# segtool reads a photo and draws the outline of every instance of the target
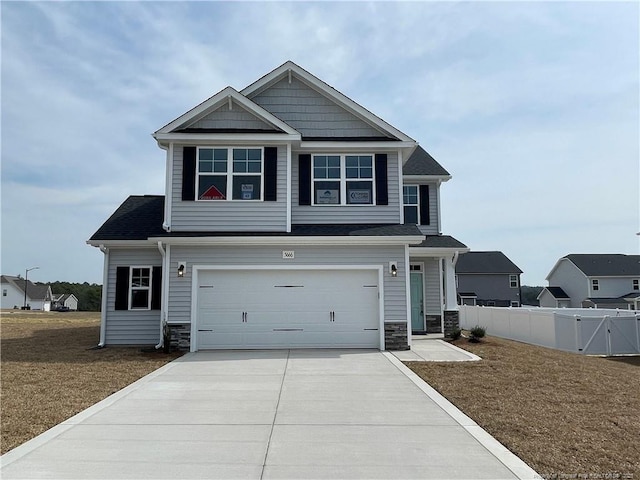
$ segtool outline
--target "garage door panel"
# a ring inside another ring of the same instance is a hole
[[[379,325],[377,271],[373,270],[239,270],[225,271],[213,270],[199,272],[200,287],[198,291],[197,310],[198,348],[294,348],[317,347],[379,347]]]

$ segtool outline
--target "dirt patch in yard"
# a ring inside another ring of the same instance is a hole
[[[611,359],[578,355],[487,336],[481,343],[471,344],[464,338],[452,343],[481,357],[483,361],[458,363],[428,363],[406,362],[410,368],[545,478],[640,478],[640,357]],[[465,461],[461,451],[461,461]]]
[[[181,355],[177,352],[169,354],[159,352],[143,353],[139,347],[119,347],[94,350],[99,340],[100,313],[78,312],[4,312],[0,315],[1,381],[1,422],[0,451],[4,453],[45,431]]]

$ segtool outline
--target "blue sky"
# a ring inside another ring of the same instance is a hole
[[[295,62],[415,139],[454,176],[441,189],[443,233],[453,235],[474,250],[501,250],[524,271],[523,284],[540,285],[558,258],[569,253],[639,253],[640,209],[639,3],[635,2],[413,2],[401,3],[93,2],[0,2],[2,35],[1,79],[2,83],[1,273],[22,275],[27,267],[40,266],[28,276],[37,281],[102,282],[102,253],[84,243],[129,194],[164,194],[164,155],[149,134],[228,85],[240,90],[288,59]]]

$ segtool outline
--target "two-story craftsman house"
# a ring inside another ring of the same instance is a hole
[[[457,318],[454,266],[458,253],[468,250],[461,242],[440,233],[439,190],[451,176],[414,140],[292,62],[287,62],[239,92],[229,86],[154,133],[155,140],[166,153],[166,196],[130,196],[87,242],[104,251],[104,281],[100,344],[163,344],[168,326],[173,340],[191,349],[345,347],[400,349],[410,347],[412,333],[425,333],[428,322],[442,330]]]

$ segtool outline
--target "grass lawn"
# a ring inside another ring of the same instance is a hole
[[[411,369],[545,478],[640,478],[640,357],[598,358],[563,352],[487,336],[480,344],[472,344],[463,338],[452,343],[481,357],[483,361],[458,363],[428,363],[406,362]],[[464,452],[460,452],[461,461],[465,461]]]
[[[1,412],[2,426],[0,440],[1,453],[6,452],[99,401],[177,357],[180,353],[165,354],[160,352],[142,353],[139,348],[106,348],[98,350],[91,350],[99,341],[99,313],[81,312],[14,312],[3,311],[0,316],[1,380]]]

